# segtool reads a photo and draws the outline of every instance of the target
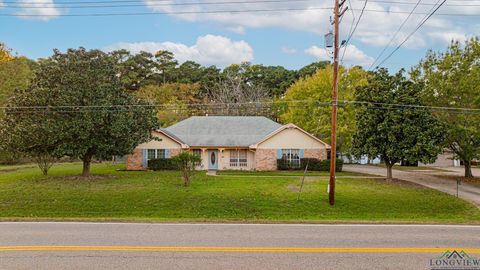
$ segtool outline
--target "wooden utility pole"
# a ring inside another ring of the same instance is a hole
[[[333,70],[332,105],[332,116],[331,139],[330,169],[329,190],[329,203],[333,206],[335,202],[335,192],[336,170],[336,138],[337,116],[337,110],[338,100],[337,102],[338,87],[339,49],[339,29],[340,9],[340,5],[339,0],[335,0],[334,13],[334,49]]]

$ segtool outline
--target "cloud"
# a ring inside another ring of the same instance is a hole
[[[437,40],[444,43],[449,43],[453,40],[454,41],[458,41],[463,42],[467,39],[467,35],[466,34],[461,32],[462,31],[451,31],[449,32],[434,32],[428,33],[428,36],[435,40]]]
[[[147,7],[156,12],[204,12],[193,14],[172,14],[175,18],[190,22],[213,22],[228,30],[238,33],[242,33],[252,28],[266,28],[277,27],[297,31],[312,32],[321,36],[330,29],[329,19],[332,14],[331,7],[333,1],[302,1],[274,3],[270,2],[245,3],[235,2],[230,4],[216,5],[204,5],[200,4],[184,5],[171,5],[180,1],[167,0],[160,5],[157,0],[144,0]],[[369,46],[380,47],[387,45],[403,21],[407,19],[408,13],[412,11],[413,5],[408,5],[393,3],[368,2],[365,13],[360,22],[353,39]],[[443,33],[446,37],[455,28],[463,29],[467,35],[475,35],[478,31],[473,24],[464,23],[464,27],[459,25],[466,19],[446,16],[434,16],[414,35],[403,46],[410,49],[430,47],[436,44],[443,44],[444,40],[431,38],[428,33],[434,32]],[[414,14],[408,18],[407,22],[394,40],[390,46],[393,47],[401,43],[416,27],[425,15],[421,14]],[[459,13],[476,14],[480,13],[480,7],[476,6],[449,5],[441,8],[437,13]],[[344,16],[341,26],[342,38],[346,38],[350,30],[353,18],[351,12],[347,11]],[[208,13],[210,12],[230,10],[256,10],[289,9],[305,9],[304,10],[236,13]],[[357,20],[364,1],[351,1]],[[433,5],[424,4],[417,7],[415,13],[429,13]],[[372,12],[367,10],[378,10],[383,12]]]
[[[14,14],[27,19],[47,21],[54,18],[58,17],[61,13],[59,9],[56,6],[53,0],[18,0],[17,6],[21,7],[21,10]]]
[[[282,52],[286,54],[292,55],[297,53],[297,50],[296,49],[284,46],[282,46],[281,49]]]
[[[177,60],[181,63],[190,59],[203,65],[215,65],[223,67],[233,63],[239,63],[253,60],[253,50],[247,42],[243,41],[233,41],[230,39],[222,36],[210,35],[197,37],[196,43],[190,46],[181,43],[169,42],[147,42],[127,43],[123,42],[117,43],[105,48],[106,51],[110,51],[118,49],[125,49],[135,53],[142,51],[154,53],[160,50],[167,50],[173,52]]]
[[[375,60],[369,56],[359,49],[354,45],[348,45],[343,61],[348,65],[355,65],[366,66],[371,64]],[[305,50],[306,54],[313,56],[318,60],[327,60],[332,61],[330,54],[326,49],[315,46],[313,46]],[[342,55],[344,51],[340,51],[340,55]]]

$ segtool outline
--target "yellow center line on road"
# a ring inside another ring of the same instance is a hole
[[[451,247],[439,248],[384,248],[380,247],[370,248],[355,247],[347,248],[312,248],[290,247],[219,247],[197,246],[0,246],[0,252],[3,251],[142,251],[165,252],[233,252],[256,253],[262,252],[281,253],[437,253],[444,252],[448,250],[462,250],[470,254],[480,254],[480,248],[455,248]]]

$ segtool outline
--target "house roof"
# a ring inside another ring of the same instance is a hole
[[[208,146],[247,147],[260,141],[268,135],[280,128],[282,125],[271,120],[265,117],[253,116],[194,116],[162,130],[191,147],[200,146]]]

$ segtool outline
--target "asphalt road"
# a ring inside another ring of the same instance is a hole
[[[0,224],[0,269],[177,269],[432,269],[429,265],[430,259],[437,258],[446,250],[463,249],[476,258],[480,258],[480,226],[430,225],[318,225],[214,224],[152,224],[106,223],[21,223],[6,222]]]

